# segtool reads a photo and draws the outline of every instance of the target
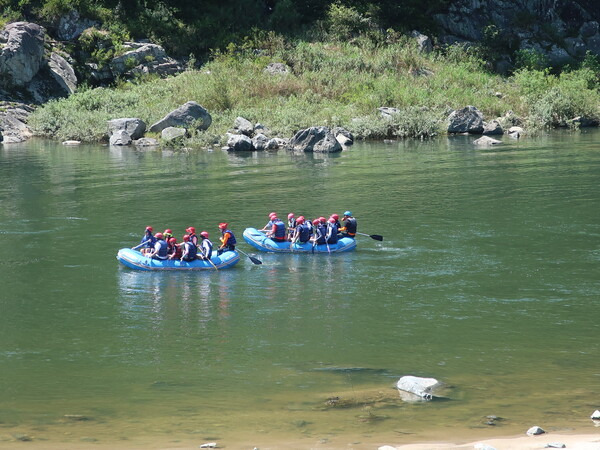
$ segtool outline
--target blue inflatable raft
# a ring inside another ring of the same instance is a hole
[[[215,266],[218,270],[229,268],[235,265],[240,259],[239,254],[235,251],[225,252],[219,256],[214,251],[211,260],[214,266],[210,262],[201,260],[195,260],[191,262],[176,260],[162,260],[152,259],[142,255],[139,251],[128,248],[124,248],[118,251],[117,258],[122,264],[132,269],[148,271],[170,271],[174,270],[179,271],[184,270],[215,270]]]
[[[288,241],[282,242],[277,242],[269,238],[262,232],[254,228],[246,228],[243,233],[244,240],[249,244],[258,250],[266,252],[289,253],[337,253],[351,251],[356,248],[356,242],[353,238],[345,237],[339,239],[337,244],[331,244],[328,246],[324,244],[315,246],[311,243],[303,243],[297,242],[294,244]]]

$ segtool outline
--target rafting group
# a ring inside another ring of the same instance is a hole
[[[138,246],[118,250],[117,259],[128,267],[141,270],[184,270],[217,269],[231,267],[239,261],[238,251],[247,256],[255,264],[262,264],[261,261],[236,248],[237,241],[227,222],[222,222],[218,227],[221,234],[219,247],[215,249],[207,231],[202,231],[197,235],[194,227],[188,227],[179,244],[171,229],[153,234],[153,227],[147,226]],[[297,218],[293,212],[287,215],[287,226],[275,212],[269,214],[269,222],[262,229],[246,228],[243,234],[244,240],[259,251],[286,253],[339,253],[354,250],[356,246],[355,237],[358,233],[356,220],[350,211],[345,211],[340,222],[340,216],[334,213],[327,219],[323,216],[310,221],[300,214]],[[378,235],[365,235],[377,240],[384,239]]]

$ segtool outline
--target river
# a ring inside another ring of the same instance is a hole
[[[476,149],[470,136],[390,143],[360,143],[339,154],[327,156],[306,154],[148,151],[92,145],[73,148],[42,140],[0,147],[0,243],[3,249],[0,270],[0,448],[13,448],[20,438],[41,449],[105,445],[115,448],[162,448],[216,442],[225,448],[367,448],[427,440],[508,435],[538,425],[547,430],[594,430],[589,414],[599,408],[600,382],[600,136],[599,130],[504,141],[501,147]],[[245,226],[263,227],[270,211],[316,217],[350,209],[363,233],[384,235],[383,243],[361,235],[356,252],[337,255],[279,255],[255,253],[247,244],[239,247],[264,261],[258,266],[245,257],[231,270],[196,273],[142,273],[120,266],[115,257],[118,248],[136,245],[148,224],[156,230],[171,228],[179,239],[189,225],[208,232],[216,242],[219,222],[227,221],[240,241]],[[403,403],[394,387],[400,375],[435,377],[445,384],[444,399],[420,404]],[[495,426],[485,424],[487,415],[499,416]]]

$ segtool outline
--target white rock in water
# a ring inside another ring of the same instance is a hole
[[[79,145],[81,144],[81,141],[73,140],[67,140],[62,142],[62,145],[68,146]]]
[[[474,448],[478,450],[496,450],[496,448],[483,443],[478,443],[476,444],[475,444]]]
[[[487,136],[482,136],[482,137],[474,141],[473,142],[474,145],[480,146],[484,146],[497,145],[502,143],[501,141],[491,138]]]
[[[217,444],[213,442],[211,443],[206,443],[199,446],[201,448],[216,448],[217,446]]]
[[[600,410],[596,410],[590,417],[591,419],[596,420],[600,420]]]
[[[424,378],[412,376],[402,376],[397,383],[397,388],[401,391],[408,392],[426,400],[432,400],[432,391],[440,385],[439,381],[433,378]]]
[[[537,426],[533,426],[528,430],[526,434],[530,436],[539,435],[544,434],[545,432],[541,427]]]

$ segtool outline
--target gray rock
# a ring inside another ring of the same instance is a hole
[[[280,63],[271,63],[267,65],[267,67],[263,71],[271,75],[287,75],[291,72],[290,68],[286,64]]]
[[[151,138],[139,138],[141,139],[133,140],[132,144],[139,147],[143,147],[158,146],[159,142],[155,139]]]
[[[578,58],[584,56],[587,48],[585,42],[580,38],[573,38],[572,37],[564,39],[565,49],[569,55],[575,58]]]
[[[591,37],[595,35],[600,31],[600,27],[598,22],[596,21],[589,21],[584,23],[581,27],[579,31],[581,37],[586,38],[587,38]]]
[[[185,128],[175,127],[167,127],[161,131],[161,138],[163,141],[170,142],[179,139],[183,138],[187,135],[187,131]]]
[[[258,123],[254,125],[254,133],[257,134],[263,134],[267,136],[270,134],[270,130],[265,125]]]
[[[448,133],[460,133],[481,134],[483,131],[483,115],[478,109],[473,106],[468,106],[460,110],[456,110],[451,113],[448,118]]]
[[[483,135],[502,135],[504,132],[502,127],[499,122],[500,121],[494,120],[492,120],[492,121],[484,123]]]
[[[157,73],[162,76],[174,74],[183,71],[183,65],[167,55],[163,47],[159,45],[148,42],[126,42],[124,45],[128,51],[112,59],[109,65],[114,77],[126,74]]]
[[[47,64],[51,75],[64,92],[66,96],[73,94],[76,90],[77,86],[77,78],[74,69],[68,61],[56,52],[53,51]]]
[[[513,126],[508,129],[508,133],[510,134],[515,133],[524,134],[524,129],[521,127],[517,126]]]
[[[239,116],[235,119],[234,124],[234,129],[238,131],[240,133],[250,137],[252,136],[254,130],[254,126],[251,122],[244,118]]]
[[[574,125],[575,124],[581,128],[594,127],[600,126],[600,122],[595,118],[591,118],[579,116],[572,119],[571,121]]]
[[[81,141],[75,140],[67,140],[62,142],[62,145],[69,146],[76,146],[81,144]]]
[[[539,435],[544,434],[545,432],[541,427],[537,426],[534,426],[527,430],[526,434],[530,436]]]
[[[398,114],[402,111],[401,110],[397,108],[389,107],[379,107],[377,109],[382,117],[390,119],[393,115]]]
[[[266,149],[269,150],[274,150],[285,147],[288,143],[288,141],[284,139],[280,138],[273,138],[268,141]]]
[[[87,19],[82,19],[78,11],[72,10],[59,18],[57,32],[57,36],[60,40],[67,41],[73,40],[80,36],[85,29],[99,25],[97,22]]]
[[[193,101],[188,101],[188,102],[168,114],[162,119],[151,126],[149,132],[158,132],[170,126],[181,126],[188,127],[194,124],[198,130],[206,130],[212,122],[211,116],[205,108]]]
[[[20,143],[32,137],[33,133],[26,123],[13,114],[12,109],[8,109],[0,113],[0,128],[2,129],[3,143]]]
[[[408,71],[410,75],[416,78],[423,77],[430,77],[434,75],[434,72],[428,69],[424,68],[412,68]]]
[[[242,134],[236,135],[234,134],[229,136],[227,143],[227,149],[235,151],[252,151],[254,150],[253,146],[252,141],[248,136]]]
[[[32,80],[38,72],[42,65],[44,52],[45,30],[40,26],[32,23],[24,22],[15,22],[7,25],[0,32],[0,73],[4,86],[24,86]]]
[[[423,34],[416,30],[413,30],[410,34],[411,37],[415,38],[418,46],[419,51],[425,53],[430,53],[433,49],[433,42],[428,36]]]
[[[595,34],[594,36],[590,37],[585,40],[587,46],[587,50],[588,50],[592,53],[598,55],[600,55],[600,34]]]
[[[566,448],[566,445],[563,443],[547,443],[544,448]]]
[[[141,138],[144,134],[146,129],[146,125],[144,121],[138,118],[116,118],[108,121],[108,132],[110,137],[117,132],[123,130],[127,132],[133,140]]]
[[[266,150],[269,142],[269,138],[268,138],[263,134],[258,133],[260,134],[258,134],[252,138],[252,142],[254,149],[259,150]]]
[[[502,142],[498,140],[491,138],[488,136],[482,136],[482,137],[473,141],[473,144],[477,146],[488,146],[501,144]]]
[[[337,141],[342,145],[348,146],[353,145],[354,141],[354,138],[351,132],[341,127],[336,127],[333,129],[333,133]]]
[[[595,410],[590,417],[593,420],[600,420],[600,410]]]
[[[411,396],[404,396],[402,397],[405,401],[432,400],[434,391],[442,384],[439,381],[433,378],[427,378],[412,376],[404,376],[399,379],[396,386],[402,396],[403,393],[411,394]]]
[[[551,66],[555,67],[558,66],[563,66],[574,62],[573,58],[564,48],[553,45],[550,50],[546,54],[546,55]]]
[[[124,130],[119,130],[110,136],[109,143],[110,145],[115,146],[121,146],[130,145],[132,142],[131,136]]]
[[[288,144],[289,149],[296,152],[308,152],[331,153],[342,151],[342,148],[331,131],[328,127],[310,127],[310,128],[298,131]]]

